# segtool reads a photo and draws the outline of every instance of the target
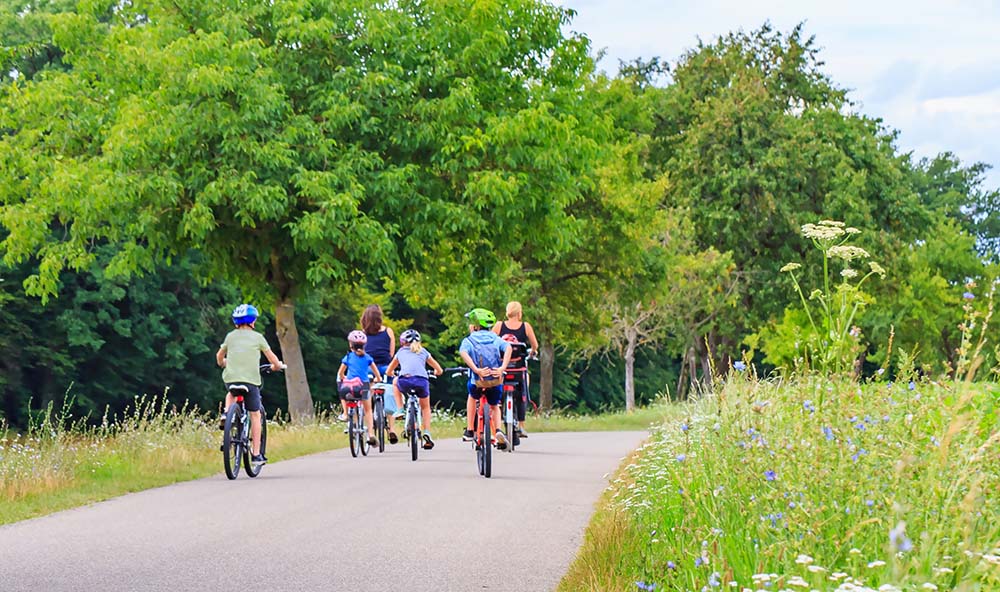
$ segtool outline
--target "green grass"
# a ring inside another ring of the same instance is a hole
[[[222,473],[219,445],[221,436],[213,417],[195,410],[171,408],[161,400],[139,399],[131,413],[118,421],[92,427],[72,423],[49,412],[42,421],[23,434],[9,433],[0,439],[0,525],[107,499],[127,493]],[[268,423],[268,457],[272,462],[347,446],[346,436],[342,432],[343,425],[323,416],[308,424],[298,425],[272,421]],[[591,416],[554,412],[532,416],[526,424],[530,432],[648,429],[652,425],[662,423],[671,408],[664,402],[629,414],[618,412]],[[464,428],[464,416],[435,411],[432,429],[435,438],[458,437]]]
[[[876,384],[864,386],[815,378],[789,383],[746,380],[738,375],[716,394],[683,407],[682,418],[666,422],[620,470],[590,524],[583,548],[560,587],[560,591],[718,590],[1000,590],[1000,418],[996,384]]]

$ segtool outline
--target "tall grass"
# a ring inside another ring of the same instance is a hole
[[[619,473],[589,531],[586,545],[560,590],[993,590],[1000,589],[1000,427],[997,385],[961,383],[910,383],[859,385],[814,377],[792,382],[751,380],[738,374],[717,393],[688,406],[684,418],[666,422]]]

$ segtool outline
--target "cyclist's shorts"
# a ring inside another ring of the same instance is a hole
[[[260,386],[240,382],[238,383],[226,383],[227,390],[231,389],[232,386],[239,385],[247,387],[248,391],[243,395],[245,408],[249,411],[260,411],[262,406],[260,390]]]
[[[502,386],[498,384],[498,386],[485,389],[486,396],[489,404],[492,406],[499,405],[502,397]],[[468,389],[469,397],[477,399],[480,397],[479,389],[476,388],[474,383],[470,382],[468,385]]]
[[[396,386],[405,397],[409,389],[413,389],[417,391],[418,398],[425,398],[429,397],[429,379],[421,376],[400,376],[397,381]]]
[[[367,381],[360,382],[353,380],[346,380],[338,384],[338,392],[341,399],[356,400],[369,400],[370,396],[369,388],[371,384]]]

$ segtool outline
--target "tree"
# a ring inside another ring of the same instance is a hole
[[[0,129],[13,130],[0,139],[0,169],[11,182],[0,188],[0,223],[10,232],[2,244],[5,261],[14,263],[37,257],[39,271],[25,282],[29,292],[44,297],[56,293],[62,269],[82,269],[94,261],[92,245],[106,242],[121,246],[105,269],[113,277],[147,272],[193,247],[203,252],[200,278],[232,278],[251,297],[273,303],[293,418],[309,416],[313,404],[295,322],[295,304],[312,291],[402,271],[455,285],[494,275],[507,262],[492,245],[530,241],[539,259],[562,252],[573,229],[566,211],[586,188],[574,184],[575,172],[597,152],[599,139],[578,134],[573,116],[558,109],[577,98],[577,86],[590,66],[585,39],[562,35],[570,12],[538,2],[409,1],[389,3],[278,0],[266,3],[149,0],[145,2],[80,4],[80,13],[53,16],[54,41],[71,70],[5,86],[0,104]],[[469,274],[450,275],[457,265]]]

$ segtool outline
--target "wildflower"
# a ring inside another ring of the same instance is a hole
[[[889,532],[889,537],[890,545],[896,550],[902,552],[907,552],[911,550],[913,546],[911,540],[905,535],[905,522],[901,521]]]
[[[850,235],[859,234],[862,232],[858,229],[854,227],[848,227],[846,228],[845,229],[845,233]]]
[[[916,386],[914,381],[910,380],[908,386],[908,390],[912,391],[915,390]]]
[[[887,562],[880,560],[877,560],[867,563],[867,567],[871,568],[875,568],[885,566]]]
[[[737,360],[733,364],[733,368],[738,371],[741,372],[745,371],[747,367],[745,363],[742,361]]]
[[[992,554],[983,554],[982,559],[994,565],[1000,565],[1000,555]]]
[[[677,566],[675,562],[671,561],[667,561],[666,565],[667,569],[674,570],[678,567]]]
[[[645,582],[640,581],[636,581],[635,584],[639,590],[643,590],[648,592],[652,591],[656,589],[656,585],[652,583],[648,584]]]
[[[885,368],[879,368],[876,372],[876,374],[880,376],[884,374],[885,372]]]
[[[925,582],[921,587],[922,589],[929,590],[938,590],[938,587],[934,584],[929,582]]]
[[[811,400],[807,400],[803,402],[803,408],[811,413],[815,411],[816,409],[812,401]]]
[[[813,558],[809,556],[804,554],[799,554],[795,560],[796,563],[802,565],[808,565],[814,562]]]
[[[709,578],[709,585],[713,587],[717,587],[721,585],[720,579],[720,574],[717,572],[713,572]]]
[[[963,293],[963,298],[967,300],[973,300],[976,296],[972,293],[967,291]]]
[[[676,456],[676,461],[679,462],[684,462],[686,459],[686,455],[682,453]]]
[[[844,268],[840,273],[841,277],[845,279],[852,279],[857,277],[858,273],[855,269],[849,268]]]
[[[807,238],[817,240],[830,240],[835,239],[845,234],[841,223],[834,224],[833,221],[822,221],[818,224],[806,224],[802,226],[802,234]]]
[[[808,567],[807,565],[807,570],[812,573],[819,573],[827,571],[824,567],[816,565],[809,565]]]
[[[793,262],[789,262],[780,269],[780,272],[790,272],[801,268],[801,264]]]
[[[886,271],[881,265],[876,262],[869,262],[869,266],[872,272],[877,274],[884,279]]]
[[[825,425],[822,429],[824,435],[827,440],[833,440],[836,438],[835,437],[831,428]]]
[[[807,588],[809,587],[809,584],[799,576],[795,575],[797,576],[793,576],[786,581],[787,585],[792,586]]]
[[[837,257],[849,262],[855,259],[866,258],[870,257],[870,255],[865,249],[850,245],[836,245],[827,250],[827,255],[830,257]]]
[[[705,563],[704,559],[700,556],[695,559],[695,564],[694,562],[695,567],[700,567]]]
[[[859,430],[863,431],[867,428],[864,422],[859,422],[855,424],[855,428]]]
[[[680,427],[681,431],[686,433],[689,429],[689,427],[686,423],[682,423]]]
[[[767,481],[775,481],[777,477],[775,471],[771,470],[766,470],[768,471],[765,471],[764,475]]]

